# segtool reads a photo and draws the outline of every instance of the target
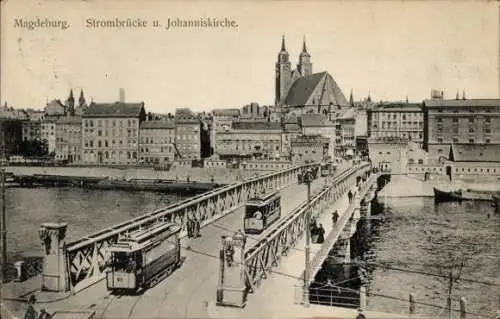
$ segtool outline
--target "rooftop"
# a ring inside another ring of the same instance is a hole
[[[80,116],[64,116],[66,117],[61,117],[57,120],[57,124],[81,124],[82,120],[82,117]]]
[[[137,103],[133,103],[115,102],[113,103],[91,103],[87,109],[83,117],[139,117],[144,110],[144,102]]]
[[[332,126],[332,123],[329,122],[327,117],[321,114],[313,113],[309,113],[311,114],[306,114],[302,115],[302,126],[305,127],[313,127],[328,126]]]
[[[175,127],[175,122],[172,120],[154,120],[152,121],[145,121],[141,123],[140,128],[141,129],[174,129]]]
[[[422,110],[422,104],[420,103],[407,103],[402,102],[398,103],[391,103],[383,104],[385,103],[375,105],[371,110],[373,112],[421,112]]]
[[[437,107],[500,107],[500,99],[451,99],[447,100],[437,99],[423,100],[424,107],[430,108]]]
[[[188,108],[177,108],[175,114],[175,122],[194,123],[198,123],[200,122],[197,115],[191,110]]]
[[[456,162],[500,162],[500,157],[497,155],[500,154],[500,145],[492,145],[484,144],[486,145],[470,144],[452,144],[450,151],[449,160]]]
[[[281,123],[262,121],[239,121],[237,122],[233,122],[232,124],[232,128],[238,130],[281,130]]]

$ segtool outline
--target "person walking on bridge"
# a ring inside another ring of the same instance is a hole
[[[336,224],[338,220],[339,216],[338,210],[335,210],[332,215],[332,225],[333,223],[332,227],[334,227]]]
[[[351,204],[353,199],[353,194],[351,190],[349,190],[348,195],[349,204]]]

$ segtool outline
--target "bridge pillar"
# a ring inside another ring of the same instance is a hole
[[[45,253],[43,263],[42,281],[41,286],[42,291],[49,291],[64,292],[69,290],[69,276],[66,263],[65,248],[65,238],[67,227],[67,223],[43,223],[39,230],[39,234]]]
[[[217,290],[217,305],[224,306],[234,306],[243,308],[246,304],[246,297],[247,291],[246,286],[245,263],[244,254],[245,250],[246,238],[242,232],[238,231],[232,236],[222,236],[222,248],[220,254],[220,265],[219,284]],[[227,237],[231,237],[231,241],[227,241]],[[233,252],[231,255],[231,247]]]

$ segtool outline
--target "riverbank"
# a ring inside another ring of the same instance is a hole
[[[229,168],[201,168],[179,167],[173,168],[168,171],[157,171],[151,168],[126,168],[88,167],[50,167],[28,166],[10,166],[5,168],[7,172],[17,175],[30,175],[39,174],[69,176],[80,176],[100,178],[109,178],[126,180],[135,179],[153,179],[172,180],[180,182],[186,182],[189,177],[190,182],[224,184],[232,184],[245,179],[270,173],[271,171],[233,169]]]
[[[393,175],[390,180],[378,193],[378,198],[394,198],[417,197],[434,197],[433,187],[461,189],[471,192],[482,193],[486,194],[491,193],[500,192],[500,185],[496,183],[477,183],[467,182],[459,180],[450,182],[444,178],[436,178],[425,181],[412,176],[400,175]]]

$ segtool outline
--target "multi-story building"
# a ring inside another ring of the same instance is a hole
[[[290,116],[283,119],[282,135],[282,155],[287,158],[290,158],[292,153],[291,140],[297,137],[302,135],[302,129],[299,123],[300,123],[298,118],[294,116]]]
[[[152,121],[146,121],[141,123],[140,128],[140,142],[139,146],[140,148],[139,152],[140,160],[146,163],[163,164],[161,163],[173,162],[175,157],[175,124],[174,120],[156,120]]]
[[[337,119],[336,117],[335,124],[335,155],[337,156],[352,155],[355,148],[355,129],[356,123],[355,112],[353,108],[344,110]]]
[[[306,114],[301,117],[302,130],[302,134],[308,136],[322,136],[328,138],[329,140],[328,154],[326,156],[333,157],[336,141],[337,137],[338,138],[337,134],[341,137],[341,133],[337,131],[335,123],[328,120],[325,114],[310,113],[312,114]]]
[[[48,115],[42,120],[41,125],[41,138],[47,143],[48,151],[49,154],[53,154],[55,152],[56,146],[56,123],[59,117],[55,116],[50,116]]]
[[[355,131],[354,133],[355,137],[367,137],[368,133],[367,112],[365,109],[356,109],[355,112]]]
[[[22,121],[22,140],[25,141],[40,140],[41,138],[41,122],[38,120],[29,120],[25,121]]]
[[[439,99],[424,100],[424,119],[425,127],[424,148],[429,152],[429,161],[435,161],[442,157],[448,158],[451,144],[500,144],[500,99],[462,99],[451,100]]]
[[[216,109],[212,111],[213,119],[213,128],[216,135],[217,132],[226,131],[231,129],[232,123],[238,120],[240,116],[240,109]]]
[[[423,113],[421,104],[398,103],[392,103],[388,104],[380,104],[368,110],[367,109],[368,137],[373,138],[399,138],[413,141],[422,147],[424,135],[424,124]]]
[[[118,165],[137,164],[138,160],[139,146],[139,131],[140,125],[146,118],[146,114],[143,102],[139,103],[132,103],[116,102],[109,104],[93,103],[88,107],[87,111],[82,117],[82,160],[84,164],[105,164]]]
[[[330,152],[329,148],[331,144],[331,139],[318,135],[310,136],[303,135],[292,139],[291,141],[292,155],[292,161],[294,165],[298,165],[306,163],[306,161],[311,162],[320,162],[324,161]]]
[[[276,158],[281,156],[282,152],[282,129],[280,123],[253,121],[255,122],[246,121],[244,122],[234,122],[231,131],[217,133],[215,146],[217,154],[222,158],[230,159],[231,158],[241,158],[261,157]]]
[[[82,129],[82,118],[79,116],[67,116],[59,118],[56,123],[56,136],[55,159],[67,161],[71,163],[80,163],[81,159]]]
[[[14,154],[17,154],[19,150],[19,147],[22,141],[22,125],[20,120],[8,118],[0,118],[0,157],[2,160],[4,156],[7,157]]]
[[[177,154],[179,159],[188,160],[201,160],[201,140],[200,136],[201,126],[201,122],[197,115],[188,108],[181,108],[176,110],[175,117],[175,122],[176,136],[175,143]]]

